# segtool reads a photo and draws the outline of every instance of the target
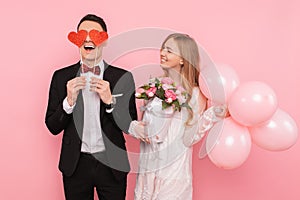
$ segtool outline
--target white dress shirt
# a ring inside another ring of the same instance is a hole
[[[91,72],[81,73],[80,76],[86,76],[86,87],[82,91],[84,110],[84,120],[82,140],[81,152],[94,153],[98,152],[105,151],[105,146],[103,141],[101,125],[100,116],[100,99],[97,93],[90,91],[90,83],[91,77],[95,77],[103,80],[104,63],[102,59],[99,64],[100,70],[100,75],[96,75]],[[69,114],[73,112],[74,105],[70,106],[67,101],[66,97],[63,102],[63,107],[65,111]]]

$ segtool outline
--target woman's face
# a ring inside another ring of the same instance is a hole
[[[177,70],[175,71],[180,72],[181,65],[183,64],[183,60],[181,57],[179,52],[180,52],[177,44],[173,38],[168,39],[160,51],[160,63],[162,68],[167,70],[170,69]]]

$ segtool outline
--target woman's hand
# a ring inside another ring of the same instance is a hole
[[[230,113],[228,112],[228,108],[226,104],[221,105],[215,106],[214,105],[214,109],[213,109],[216,116],[216,117],[223,118],[230,116]]]
[[[130,134],[136,138],[146,143],[150,144],[150,140],[147,136],[147,134],[145,130],[146,130],[146,123],[142,121],[133,121],[130,126],[129,131]]]

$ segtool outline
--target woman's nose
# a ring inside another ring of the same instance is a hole
[[[160,54],[161,56],[165,56],[166,54],[166,49],[161,49]]]

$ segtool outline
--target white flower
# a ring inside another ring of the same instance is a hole
[[[186,97],[182,95],[178,95],[180,96],[177,96],[179,103],[181,104],[185,103],[187,99],[186,98]]]
[[[153,92],[149,92],[148,95],[148,97],[153,97],[154,95],[154,93]]]
[[[174,88],[172,85],[166,84],[162,84],[162,88],[165,90],[171,89]]]
[[[172,103],[173,102],[172,98],[167,98],[165,101],[168,103]]]
[[[151,87],[155,87],[155,83],[149,83],[150,88]]]
[[[175,93],[177,96],[180,96],[182,92],[178,90],[176,90]]]

